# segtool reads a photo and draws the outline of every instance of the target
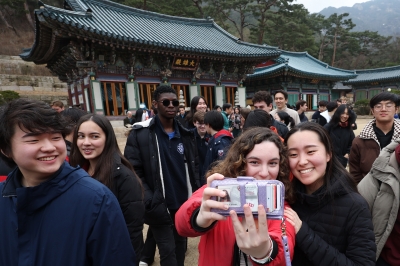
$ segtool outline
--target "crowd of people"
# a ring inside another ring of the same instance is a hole
[[[310,118],[306,116],[307,102],[300,99],[292,110],[288,104],[287,91],[277,91],[272,95],[265,91],[257,91],[251,100],[255,110],[226,103],[211,109],[203,96],[192,97],[188,112],[178,99],[176,90],[167,85],[160,85],[152,94],[152,109],[140,108],[134,113],[127,111],[123,124],[128,129],[125,150],[121,152],[111,123],[105,116],[86,112],[78,108],[65,108],[62,102],[56,101],[51,105],[30,99],[18,99],[0,107],[0,232],[0,265],[152,265],[158,247],[161,266],[184,266],[188,237],[200,237],[198,265],[379,265],[397,265],[400,260],[398,240],[400,236],[400,122],[395,119],[400,102],[399,97],[391,92],[383,92],[370,99],[370,109],[374,118],[355,136],[357,115],[345,97],[334,101],[320,101],[316,112]],[[245,176],[251,177],[258,182],[278,180],[284,185],[280,219],[272,219],[268,214],[271,210],[264,206],[247,202],[241,206],[243,214],[231,208],[228,190],[212,186],[213,182]],[[150,226],[143,241],[143,224]]]

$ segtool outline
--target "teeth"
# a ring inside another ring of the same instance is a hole
[[[300,173],[304,174],[312,171],[313,169],[314,168],[309,168],[311,169],[301,170]]]
[[[51,156],[53,157],[49,157],[39,158],[39,160],[44,161],[49,161],[55,159],[55,156]]]

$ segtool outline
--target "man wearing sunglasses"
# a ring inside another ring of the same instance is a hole
[[[145,219],[159,248],[161,265],[184,266],[186,238],[179,236],[174,225],[175,214],[179,208],[195,190],[205,183],[199,180],[198,158],[194,133],[186,129],[174,119],[176,115],[179,104],[176,92],[171,86],[161,85],[154,91],[152,104],[158,113],[153,118],[143,122],[135,123],[127,141],[124,153],[125,157],[131,162],[137,174],[141,178],[144,189],[144,199],[146,210]],[[142,256],[140,265],[150,264],[153,259]],[[152,252],[146,252],[146,243],[143,254]]]

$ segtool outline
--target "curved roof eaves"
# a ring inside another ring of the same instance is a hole
[[[92,1],[88,0],[88,6],[93,11],[92,16],[82,16],[82,12],[71,11],[54,8],[54,14],[58,21],[73,25],[77,23],[75,26],[97,29],[101,35],[112,36],[116,38],[124,36],[128,37],[131,36],[142,40],[157,43],[171,43],[172,47],[188,50],[199,50],[201,49],[210,53],[251,57],[262,56],[278,56],[280,52],[278,52],[275,48],[238,41],[238,39],[224,30],[212,21],[211,26],[198,25],[200,23],[177,23],[176,17],[168,16],[169,20],[160,20],[159,17],[166,17],[160,13],[156,17],[142,16],[133,16],[126,11],[122,12],[116,8],[107,10],[104,3],[109,1]],[[148,13],[145,14],[157,14],[152,12]],[[109,17],[109,21],[103,19]],[[184,18],[186,22],[190,19]],[[198,21],[207,21],[205,20],[195,20]],[[136,11],[142,13],[142,11]]]

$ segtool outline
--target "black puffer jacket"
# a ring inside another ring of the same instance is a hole
[[[139,262],[143,248],[143,236],[142,232],[143,228],[145,209],[143,199],[143,189],[140,183],[140,181],[131,170],[121,163],[121,160],[119,156],[114,157],[115,164],[113,174],[112,173],[114,182],[111,190],[116,197],[119,203],[129,232],[132,245],[136,254],[137,262],[138,264]]]
[[[322,187],[310,195],[306,194],[304,186],[296,180],[295,182],[297,199],[295,204],[292,207],[302,221],[302,226],[296,236],[295,250],[292,265],[319,265],[327,265],[331,266],[336,265],[358,265],[362,266],[371,265],[375,265],[375,260],[376,248],[371,215],[367,204],[363,197],[359,194],[354,192],[347,192],[339,181],[333,181],[331,190],[333,195],[333,200],[329,194],[323,197],[326,192],[326,186]]]
[[[161,179],[161,172],[159,160],[158,145],[155,130],[155,118],[134,124],[133,128],[128,137],[124,151],[124,155],[130,162],[134,168],[137,175],[141,178],[144,189],[144,201],[146,210],[145,217],[145,223],[149,225],[172,225],[173,222],[168,212],[163,192],[163,183]],[[195,138],[193,132],[184,128],[177,122],[184,147],[184,154],[186,159],[191,185],[194,192],[205,183],[201,182],[199,177],[198,158]]]

